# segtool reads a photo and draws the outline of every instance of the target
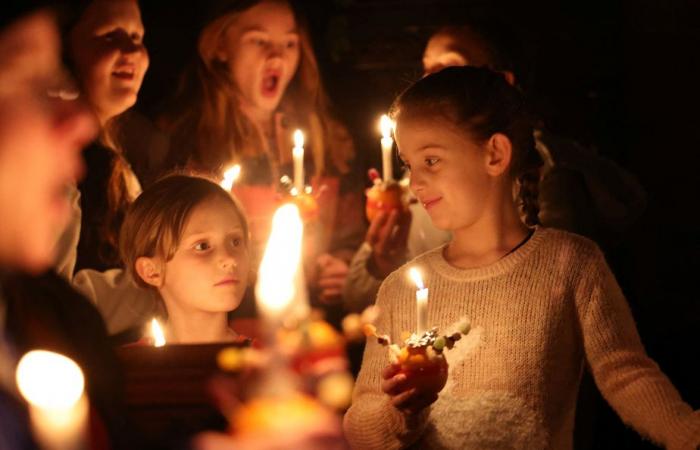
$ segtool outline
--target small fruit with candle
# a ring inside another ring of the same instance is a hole
[[[400,365],[400,373],[406,374],[408,382],[412,386],[422,386],[431,391],[438,392],[444,387],[447,379],[448,365],[446,360],[442,351],[438,351],[432,346],[437,336],[437,330],[433,329],[421,336],[413,335],[406,341],[404,346],[400,349],[397,355],[392,352],[390,357],[393,363]]]
[[[400,365],[400,373],[405,374],[410,385],[426,387],[430,390],[437,392],[443,388],[447,379],[448,365],[444,355],[445,351],[453,348],[456,342],[469,333],[471,328],[469,321],[465,319],[458,326],[457,331],[448,335],[438,335],[437,328],[433,328],[421,334],[415,333],[411,334],[401,345],[393,344],[389,336],[377,334],[376,329],[373,325],[366,325],[365,330],[365,335],[376,337],[378,343],[388,347],[390,363]]]
[[[366,206],[366,213],[367,219],[371,222],[379,211],[383,211],[388,213],[394,210],[404,213],[407,209],[407,202],[405,201],[406,191],[404,187],[395,180],[385,181],[381,180],[377,171],[371,168],[369,175],[374,184],[372,187],[366,190],[366,195],[367,199]]]
[[[291,196],[291,199],[299,209],[301,218],[304,223],[308,223],[317,219],[319,214],[319,206],[315,196],[311,193],[304,192]]]

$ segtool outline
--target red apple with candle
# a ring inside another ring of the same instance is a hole
[[[404,213],[407,209],[405,198],[405,189],[397,182],[392,180],[387,182],[379,180],[377,171],[371,168],[369,175],[375,184],[372,187],[366,190],[366,195],[367,199],[366,206],[366,213],[367,219],[371,222],[379,211],[383,211],[388,213],[394,210]]]

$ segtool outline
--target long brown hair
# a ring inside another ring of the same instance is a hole
[[[133,195],[128,186],[127,178],[133,176],[129,164],[124,156],[121,142],[121,123],[125,112],[109,119],[100,130],[97,142],[113,154],[107,185],[107,210],[104,218],[100,225],[101,238],[114,248],[118,248],[119,230],[124,214],[128,206],[133,200]],[[83,82],[78,75],[73,57],[70,35],[83,18],[87,9],[95,0],[77,0],[73,2],[64,2],[59,9],[59,20],[63,49],[63,61],[76,80],[81,90],[83,90]],[[104,258],[109,259],[111,255],[99,255]],[[134,1],[140,9],[138,0]]]
[[[285,0],[259,0],[239,2],[238,8],[230,7],[223,13],[206,24],[199,36],[196,62],[183,75],[176,97],[174,117],[166,118],[166,127],[172,131],[174,147],[171,151],[171,162],[180,163],[186,162],[200,169],[218,173],[225,164],[243,155],[257,155],[261,150],[270,152],[269,145],[258,126],[244,114],[239,105],[239,93],[236,85],[231,80],[226,65],[216,58],[215,50],[224,32],[232,25],[240,14],[263,1],[273,1],[292,6]],[[286,89],[280,102],[279,111],[285,113],[291,124],[306,131],[308,146],[312,151],[314,167],[317,174],[325,173],[330,167],[341,173],[346,173],[353,155],[352,146],[339,142],[347,139],[346,133],[331,117],[328,97],[323,88],[316,59],[305,24],[301,18],[292,8],[299,33],[300,61],[296,72]]]
[[[502,74],[489,69],[464,66],[462,67],[450,67],[421,79],[410,87],[397,98],[391,109],[391,114],[395,119],[401,116],[407,117],[426,116],[441,117],[466,130],[479,141],[485,141],[498,132],[508,137],[512,143],[513,153],[510,168],[510,175],[517,184],[518,192],[518,203],[527,225],[533,226],[539,223],[538,217],[539,207],[537,202],[539,177],[539,170],[542,165],[542,161],[534,145],[532,119],[526,108],[522,93],[506,81]]]

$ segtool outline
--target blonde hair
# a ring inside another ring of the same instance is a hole
[[[192,151],[187,162],[201,169],[217,172],[226,164],[242,155],[256,155],[262,151],[269,152],[269,145],[258,126],[245,115],[239,105],[240,94],[236,85],[231,81],[227,66],[217,58],[216,51],[224,33],[244,11],[263,1],[272,1],[289,5],[286,0],[262,0],[246,3],[247,9],[230,11],[210,21],[201,32],[198,41],[198,57],[195,66],[183,77],[178,94],[180,105],[175,108],[181,111],[169,124],[178,143],[185,143],[174,152]],[[353,156],[352,146],[340,145],[336,142],[345,139],[344,131],[330,116],[328,98],[322,86],[318,66],[306,28],[295,13],[295,19],[299,31],[300,59],[296,72],[286,89],[280,102],[279,110],[288,114],[293,126],[306,130],[308,146],[311,150],[316,174],[326,173],[328,161],[339,173],[347,173]],[[194,135],[193,139],[177,135],[185,130]],[[175,159],[182,161],[186,155],[176,155]]]
[[[214,182],[202,176],[172,174],[160,179],[144,191],[129,208],[120,232],[119,249],[124,266],[138,284],[143,287],[150,287],[135,272],[135,262],[140,257],[161,257],[165,262],[172,259],[178,247],[185,226],[194,208],[206,200],[213,198],[222,199],[229,203],[239,217],[247,246],[249,238],[248,222],[241,207],[233,196]]]

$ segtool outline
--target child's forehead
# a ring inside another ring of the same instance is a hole
[[[395,134],[400,157],[410,154],[419,153],[429,148],[436,149],[440,148],[447,149],[454,147],[457,144],[463,144],[467,143],[472,144],[476,142],[467,130],[445,117],[435,116],[428,116],[424,117],[412,117],[403,119],[399,118],[397,122]]]
[[[215,228],[227,228],[232,229],[243,228],[241,216],[233,202],[217,196],[211,196],[204,199],[192,208],[184,226],[183,234],[190,234],[199,231]]]

